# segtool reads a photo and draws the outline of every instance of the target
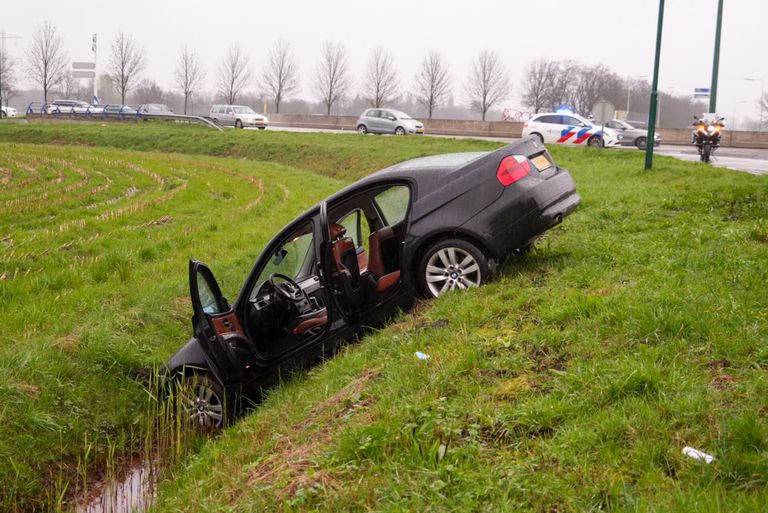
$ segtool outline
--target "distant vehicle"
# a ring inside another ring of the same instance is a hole
[[[104,106],[102,110],[103,114],[108,115],[137,115],[137,109],[126,105],[114,104],[109,104]]]
[[[524,123],[522,134],[525,138],[529,136],[537,139],[541,142],[571,145],[586,145],[596,147],[614,147],[621,144],[623,136],[610,128],[603,129],[580,115],[567,111],[561,111],[550,113],[540,113],[535,115],[528,121]]]
[[[704,113],[701,118],[694,116],[694,120],[692,134],[692,142],[697,148],[701,162],[710,163],[712,154],[719,148],[721,141],[721,131],[725,126],[723,122],[725,118],[719,117],[714,113]]]
[[[19,114],[15,108],[5,105],[3,105],[0,111],[0,117],[15,117]]]
[[[623,137],[621,141],[621,146],[635,146],[639,149],[644,150],[647,146],[647,141],[648,133],[646,129],[638,128],[625,121],[615,119],[606,123],[605,126],[615,130],[620,133]],[[654,139],[654,146],[660,146],[661,138],[659,134],[655,134]]]
[[[540,234],[562,222],[581,202],[569,172],[557,165],[541,143],[527,138],[491,152],[443,154],[406,161],[370,175],[330,196],[291,221],[270,241],[249,271],[237,298],[230,305],[209,268],[199,261],[189,261],[189,278],[192,312],[193,336],[163,366],[166,383],[181,382],[181,408],[192,423],[215,429],[224,425],[239,396],[255,397],[261,387],[277,380],[283,371],[311,359],[360,331],[363,326],[378,326],[401,309],[412,305],[417,295],[433,297],[482,285],[491,279],[495,265],[513,254],[527,251]]]
[[[257,113],[250,107],[239,105],[213,105],[210,111],[210,117],[219,124],[226,126],[233,126],[241,129],[245,127],[256,127],[262,130],[266,129],[269,121],[267,117]]]
[[[174,114],[172,109],[170,109],[167,105],[163,104],[144,104],[139,106],[138,111],[141,114],[152,114],[165,115]]]
[[[416,134],[420,135],[424,133],[424,128],[423,123],[398,110],[381,108],[372,108],[363,112],[356,122],[356,126],[358,133],[363,134],[369,133],[380,134],[393,134],[397,135]]]
[[[90,106],[87,102],[75,100],[56,100],[46,106],[46,112],[49,114],[83,114],[87,112]]]

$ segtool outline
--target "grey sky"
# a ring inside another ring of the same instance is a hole
[[[337,40],[346,44],[355,78],[360,79],[372,48],[382,45],[394,55],[402,86],[410,84],[420,62],[431,49],[441,52],[450,63],[456,101],[464,100],[461,87],[473,57],[484,47],[499,52],[512,78],[513,96],[504,106],[518,108],[523,67],[534,58],[575,59],[589,64],[604,63],[623,76],[651,75],[658,5],[657,0],[541,0],[507,1],[473,0],[469,2],[422,0],[380,0],[376,2],[336,0],[285,0],[274,2],[220,0],[214,3],[190,0],[136,0],[116,3],[75,0],[3,0],[0,28],[25,38],[7,44],[12,57],[23,57],[35,25],[46,18],[59,28],[72,60],[90,60],[90,34],[97,32],[100,40],[99,66],[106,64],[109,46],[119,29],[133,35],[147,51],[148,68],[144,76],[154,79],[164,88],[172,87],[172,74],[182,47],[187,44],[198,53],[208,74],[205,88],[212,89],[220,57],[232,43],[238,42],[249,55],[256,73],[263,66],[269,45],[278,38],[289,40],[298,59],[302,86],[297,96],[312,100],[309,87],[323,40]],[[756,118],[760,83],[743,81],[746,76],[768,80],[768,30],[764,27],[768,9],[765,0],[725,0],[718,111],[730,118],[737,101],[739,118],[749,113]],[[690,94],[694,87],[710,86],[717,0],[667,0],[660,83],[664,90],[676,94]]]

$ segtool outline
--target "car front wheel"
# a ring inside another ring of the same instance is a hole
[[[214,430],[223,428],[229,420],[229,406],[224,387],[209,374],[196,372],[190,375],[185,376],[178,391],[179,407],[178,412],[187,423],[193,428],[203,430]]]
[[[243,129],[243,125],[241,121],[241,120],[237,119],[235,123],[235,128]]]
[[[448,238],[438,242],[427,249],[420,262],[418,269],[418,276],[422,292],[428,297],[437,297],[451,290],[460,290],[479,286],[490,278],[490,269],[486,255],[473,244],[463,239]]]
[[[395,130],[395,135],[405,135],[405,131],[403,127],[397,127]]]
[[[588,145],[591,147],[602,148],[604,144],[603,138],[601,136],[598,135],[591,137],[588,142]]]
[[[647,145],[647,141],[645,137],[639,137],[635,142],[636,145],[638,149],[642,150],[646,149]]]

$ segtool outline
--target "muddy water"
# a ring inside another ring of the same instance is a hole
[[[157,466],[147,461],[140,461],[128,468],[119,479],[111,480],[96,484],[92,492],[88,494],[88,498],[80,501],[75,509],[76,513],[146,513],[154,502],[157,477]]]

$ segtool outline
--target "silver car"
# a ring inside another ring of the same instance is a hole
[[[256,127],[262,130],[266,129],[268,125],[268,118],[255,112],[251,107],[238,105],[213,105],[210,112],[210,117],[216,122],[222,125],[229,126],[234,126],[235,128]]]
[[[605,126],[615,130],[623,135],[621,143],[624,146],[635,146],[639,149],[644,150],[647,146],[647,141],[648,133],[646,129],[637,128],[625,121],[615,119],[606,123]],[[661,136],[656,132],[654,139],[654,146],[660,146]]]
[[[374,108],[365,110],[358,119],[356,125],[358,133],[363,134],[370,133],[403,135],[410,134],[424,134],[424,127],[421,122],[400,111],[392,109]]]

